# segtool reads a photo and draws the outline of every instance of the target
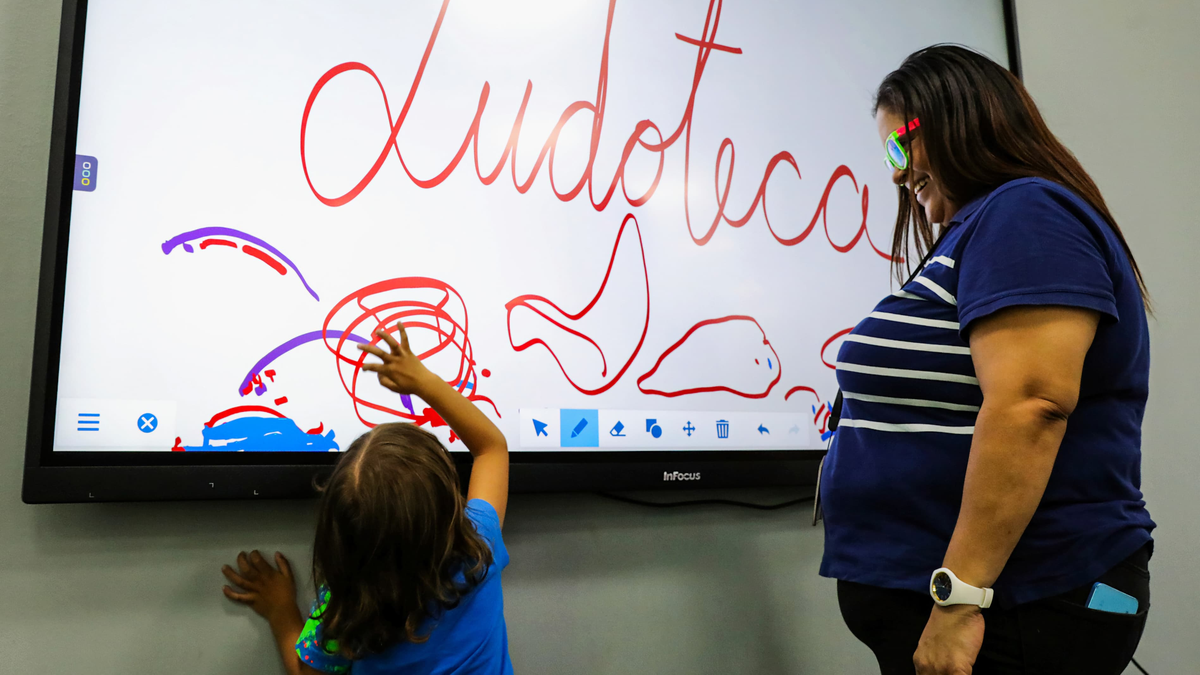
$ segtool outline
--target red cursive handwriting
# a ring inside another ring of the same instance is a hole
[[[738,56],[743,50],[716,42],[723,0],[710,0],[700,39],[676,33],[675,38],[697,49],[690,93],[678,125],[665,138],[659,126],[649,119],[638,122],[626,140],[615,173],[597,200],[593,170],[603,130],[607,100],[611,38],[616,0],[609,1],[595,100],[579,100],[567,106],[543,145],[526,179],[517,179],[516,156],[523,120],[532,94],[533,82],[528,81],[506,145],[495,167],[485,174],[481,168],[478,147],[479,127],[490,95],[490,83],[483,82],[475,114],[455,155],[441,171],[429,178],[416,177],[407,164],[397,138],[413,105],[438,38],[450,0],[443,1],[407,96],[398,114],[394,116],[383,83],[370,67],[360,62],[346,62],[329,69],[316,82],[305,104],[300,131],[300,156],[305,177],[315,197],[327,206],[343,206],[357,197],[374,179],[392,151],[413,184],[425,189],[437,187],[451,175],[471,149],[475,171],[482,184],[492,185],[509,162],[514,187],[522,195],[530,190],[545,161],[552,192],[562,201],[574,201],[586,186],[589,200],[595,210],[604,211],[619,188],[630,207],[642,206],[654,196],[662,177],[666,152],[682,138],[684,145],[684,212],[689,234],[696,245],[706,245],[722,222],[737,229],[747,224],[760,209],[771,235],[782,245],[793,246],[807,239],[820,219],[827,241],[840,253],[853,249],[864,236],[875,253],[890,260],[890,255],[877,247],[871,239],[866,223],[869,200],[866,184],[860,189],[851,169],[842,164],[831,174],[809,225],[796,236],[783,237],[773,229],[767,211],[767,185],[775,169],[785,163],[801,178],[799,164],[789,151],[778,152],[768,162],[752,202],[741,216],[732,217],[727,213],[735,166],[735,146],[730,138],[722,139],[713,170],[718,210],[699,235],[693,227],[688,184],[691,160],[691,134],[697,94],[710,56],[715,51]],[[348,192],[335,196],[324,195],[311,180],[306,152],[309,118],[318,96],[333,79],[350,72],[363,72],[378,84],[391,127],[389,135],[372,165]],[[578,181],[564,192],[555,182],[554,166],[560,134],[569,121],[580,112],[593,116],[588,160]],[[846,244],[835,243],[829,234],[826,211],[833,186],[842,178],[848,178],[861,198],[862,219],[855,235]],[[658,170],[649,187],[639,196],[630,196],[625,180],[626,163],[638,148],[658,155]],[[722,177],[722,166],[728,153],[728,164]]]

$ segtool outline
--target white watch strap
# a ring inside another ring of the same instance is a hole
[[[983,599],[981,603],[980,602],[980,607],[985,609],[990,607],[993,600],[994,592],[992,588],[986,588],[982,589],[983,593]]]
[[[962,581],[947,567],[936,569],[931,577],[931,595],[936,603],[941,606],[964,605],[973,605],[985,609],[991,606],[995,594],[992,588],[981,588],[970,585]],[[948,597],[943,600],[938,597],[934,583],[940,574],[945,574],[951,580],[951,591]]]

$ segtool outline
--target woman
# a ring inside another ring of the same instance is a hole
[[[839,352],[837,371],[844,398],[840,425],[825,464],[821,492],[827,533],[821,574],[838,579],[839,604],[849,629],[873,650],[885,675],[896,673],[1122,673],[1135,651],[1149,608],[1150,518],[1140,493],[1140,429],[1148,391],[1149,352],[1146,289],[1129,247],[1093,181],[1070,152],[1051,134],[1021,83],[1003,68],[975,52],[955,46],[935,46],[913,54],[879,86],[875,115],[901,199],[892,249],[899,281],[911,248],[924,256],[911,277],[853,330]]]

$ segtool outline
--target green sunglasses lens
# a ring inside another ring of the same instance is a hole
[[[897,169],[903,170],[907,167],[908,159],[907,155],[894,136],[888,139],[886,145],[887,157],[890,164]]]

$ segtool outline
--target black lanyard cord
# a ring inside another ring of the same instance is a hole
[[[914,280],[932,258],[938,247],[948,232],[951,227],[947,226],[942,228],[929,250],[922,258],[902,286],[906,286]]]

